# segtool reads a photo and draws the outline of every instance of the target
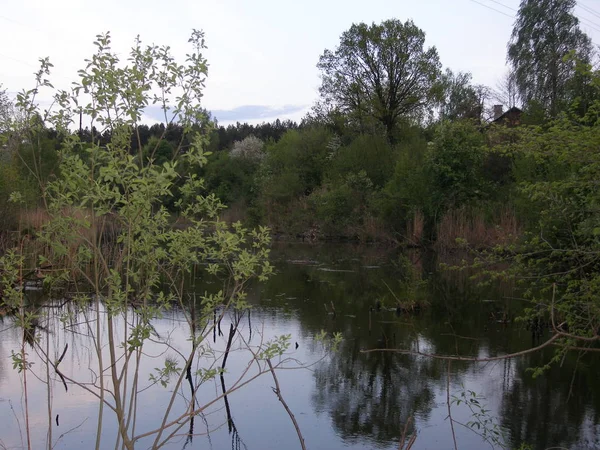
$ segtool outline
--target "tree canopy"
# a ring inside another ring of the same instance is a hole
[[[450,69],[446,69],[445,73],[441,77],[441,81],[440,86],[443,92],[440,107],[440,116],[445,119],[452,120],[467,118],[480,120],[483,108],[481,94],[481,87],[476,87],[471,84],[472,77],[470,73],[459,72],[454,74]]]
[[[550,117],[554,117],[574,96],[572,83],[575,73],[577,61],[590,62],[592,47],[590,38],[580,30],[578,18],[572,13],[577,0],[522,0],[508,47],[508,60],[514,69],[515,80],[520,96],[526,104],[535,103],[541,106]]]
[[[334,51],[326,50],[321,56],[317,66],[321,72],[322,82],[320,93],[324,102],[350,116],[363,130],[368,122],[373,119],[383,126],[389,138],[392,138],[394,128],[401,117],[421,117],[431,104],[434,93],[434,86],[439,77],[441,66],[436,48],[432,47],[425,49],[425,33],[410,20],[403,23],[395,18],[378,24],[368,25],[364,23],[354,24],[341,35],[339,46]]]

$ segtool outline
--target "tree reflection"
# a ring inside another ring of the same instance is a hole
[[[440,256],[425,254],[407,256],[419,273],[421,291],[411,294],[426,297],[430,303],[419,315],[403,313],[397,315],[386,285],[390,286],[396,296],[408,295],[399,280],[406,279],[402,264],[389,264],[399,257],[393,253],[381,254],[379,259],[370,253],[368,264],[353,254],[345,259],[339,253],[331,259],[322,254],[320,260],[312,259],[311,264],[290,264],[263,289],[262,296],[270,306],[285,308],[296,307],[296,314],[302,325],[302,331],[307,338],[323,329],[329,332],[341,331],[345,339],[338,351],[321,363],[314,373],[315,385],[312,400],[315,410],[329,415],[337,432],[348,442],[366,438],[382,445],[397,442],[409,417],[413,415],[424,422],[435,407],[436,391],[445,390],[446,378],[444,361],[391,353],[362,354],[361,350],[377,348],[401,348],[425,351],[429,353],[473,356],[500,355],[530,348],[536,336],[514,320],[528,304],[510,297],[517,297],[514,285],[477,286],[468,272],[446,272],[438,270]],[[486,389],[489,383],[499,382],[501,391],[498,421],[509,433],[510,444],[517,447],[522,443],[535,444],[536,448],[544,448],[561,443],[566,446],[581,445],[577,440],[588,421],[597,424],[600,399],[598,383],[589,378],[598,373],[598,367],[575,371],[576,362],[566,359],[562,368],[554,369],[534,380],[526,368],[543,366],[552,355],[547,352],[504,361],[485,370],[494,376],[490,379],[481,378],[483,364],[468,362],[454,362],[452,382],[455,386],[468,382],[466,376],[480,377],[479,388]],[[336,315],[327,314],[323,304],[335,304]],[[446,264],[455,264],[459,255],[444,256]],[[589,363],[590,357],[579,360],[579,369]],[[587,386],[594,386],[590,396],[586,396]],[[371,270],[368,265],[382,265],[378,270]],[[285,257],[294,258],[290,250]],[[301,261],[309,257],[295,257]]]
[[[581,441],[580,437],[585,435],[586,421],[596,424],[600,423],[600,389],[594,376],[600,369],[597,358],[579,355],[569,355],[562,361],[562,367],[552,367],[542,376],[533,379],[528,368],[544,365],[552,355],[548,352],[545,354],[531,354],[514,362],[515,376],[502,397],[501,413],[502,425],[510,430],[511,442],[515,448],[525,442],[537,449],[545,449],[553,446],[560,442],[562,446],[569,448],[595,447],[599,443],[586,443]]]
[[[435,396],[431,381],[436,375],[438,362],[420,360],[410,357],[399,358],[391,353],[366,355],[359,353],[362,346],[357,339],[342,345],[339,352],[315,371],[315,389],[312,399],[316,411],[328,411],[336,428],[344,439],[352,440],[358,437],[367,437],[381,443],[397,442],[402,434],[403,425],[415,414],[427,416],[432,409]]]

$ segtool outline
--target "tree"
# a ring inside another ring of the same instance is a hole
[[[436,131],[435,138],[425,161],[425,171],[429,174],[431,190],[429,194],[430,209],[435,217],[445,210],[478,204],[483,199],[488,188],[488,182],[483,179],[482,172],[483,164],[486,156],[483,148],[484,138],[477,128],[469,121],[459,121],[455,122],[443,122]]]
[[[557,349],[553,362],[561,361],[566,350],[585,350],[590,347],[597,352],[600,339],[600,252],[599,247],[600,225],[600,195],[597,187],[600,176],[600,125],[580,125],[566,117],[545,126],[524,126],[515,128],[516,138],[497,150],[513,155],[515,163],[515,177],[518,187],[516,201],[522,215],[528,215],[527,232],[517,247],[497,249],[481,258],[480,263],[491,261],[511,262],[510,267],[502,276],[510,275],[518,279],[526,279],[530,284],[525,294],[532,300],[533,306],[527,310],[529,323],[538,327],[544,320],[553,328]],[[499,274],[488,271],[493,277]]]
[[[2,85],[0,85],[0,134],[4,134],[8,129],[9,124],[10,120],[10,113],[12,108],[12,104],[6,93],[6,89],[2,89]]]
[[[368,121],[373,119],[384,127],[389,139],[393,140],[393,131],[399,119],[405,117],[420,118],[431,104],[434,93],[434,86],[440,75],[440,64],[436,47],[424,49],[425,33],[409,20],[405,24],[393,18],[378,25],[356,24],[342,34],[339,45],[334,51],[326,50],[321,57],[317,66],[321,72],[322,82],[320,93],[324,102],[332,105],[358,122],[359,127],[363,129]]]
[[[578,28],[579,21],[572,12],[577,0],[522,0],[508,47],[508,60],[514,69],[515,79],[519,94],[526,104],[533,101],[539,103],[550,117],[555,117],[568,102],[572,96],[569,84],[575,73],[576,59],[585,62],[590,62],[592,51],[591,39]],[[568,58],[573,53],[576,58]]]
[[[199,104],[208,67],[203,55],[204,33],[194,30],[190,39],[192,49],[182,65],[176,62],[168,47],[144,46],[137,39],[125,66],[111,49],[110,34],[100,34],[94,44],[98,50],[88,61],[72,91],[56,91],[54,106],[42,114],[35,98],[39,87],[52,87],[44,78],[52,65],[45,59],[36,77],[36,87],[18,94],[16,104],[31,129],[25,136],[36,136],[47,122],[61,138],[58,176],[47,179],[38,176],[37,167],[29,170],[45,184],[42,194],[47,222],[35,234],[36,245],[28,245],[29,237],[23,238],[0,256],[0,309],[15,315],[14,324],[22,328],[20,348],[12,353],[13,366],[22,375],[27,448],[38,448],[43,444],[31,441],[38,436],[31,433],[27,377],[40,379],[45,372],[48,394],[48,419],[53,418],[50,370],[64,383],[82,390],[97,400],[96,449],[116,446],[130,450],[140,446],[161,449],[180,434],[193,435],[194,418],[209,406],[245,384],[242,379],[207,401],[198,390],[223,370],[235,331],[233,323],[226,355],[209,350],[210,334],[229,310],[239,317],[248,306],[244,288],[251,279],[265,280],[272,271],[268,258],[270,237],[266,228],[247,230],[240,223],[229,224],[218,218],[223,206],[214,195],[205,193],[203,180],[195,175],[207,161],[207,136],[196,129],[203,114]],[[63,299],[66,286],[72,287],[77,297],[62,304],[75,316],[86,317],[89,345],[93,346],[88,366],[93,378],[58,368],[68,349],[66,345],[59,360],[56,340],[50,342],[53,326],[65,312],[31,304],[22,285],[31,264],[39,264],[38,273],[43,279],[50,300]],[[131,148],[132,136],[141,123],[143,109],[154,100],[170,111],[191,144],[182,151],[182,138],[171,158],[160,163],[156,157],[144,158],[144,149],[138,136],[138,148]],[[174,349],[168,336],[159,337],[152,321],[176,304],[188,323],[178,325],[188,337],[188,350],[176,349],[177,356],[166,355]],[[274,369],[270,359],[282,355],[290,340],[285,337],[253,347],[251,359],[259,371],[244,378],[247,382]],[[84,98],[83,112],[101,127],[108,140],[106,146],[96,135],[91,143],[83,142],[79,133],[72,133],[72,122]],[[138,423],[142,406],[160,386],[169,387],[169,398],[156,422]],[[198,266],[204,275],[222,284],[222,288],[199,298],[187,294],[186,281],[199,274]],[[176,215],[184,220],[185,226],[173,226],[170,213],[164,208],[165,199],[172,199]],[[150,342],[165,346],[160,361],[145,351]],[[53,438],[51,420],[47,433],[42,433],[51,448],[62,436]],[[29,139],[28,146],[47,145],[41,140]],[[177,171],[180,164],[190,169],[183,177]],[[159,366],[145,377],[141,368]],[[43,337],[35,337],[36,328],[48,331]],[[189,385],[189,394],[182,398],[182,390]],[[33,352],[41,363],[33,366]],[[192,362],[210,358],[197,367]],[[45,149],[35,149],[35,156]]]
[[[509,70],[502,76],[496,84],[496,88],[493,92],[493,96],[495,101],[509,109],[517,106],[520,102],[518,87],[516,83],[516,77],[514,72]]]
[[[446,69],[445,73],[441,76],[441,87],[443,90],[443,97],[441,102],[440,115],[443,119],[452,120],[468,118],[475,119],[480,119],[483,107],[480,97],[480,93],[476,87],[471,84],[471,74],[467,73],[459,72],[455,74],[450,69]]]
[[[240,141],[235,141],[232,149],[230,155],[235,158],[244,158],[259,161],[263,159],[265,155],[264,148],[264,144],[262,140],[258,138],[253,135],[250,135]]]

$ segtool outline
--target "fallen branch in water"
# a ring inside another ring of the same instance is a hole
[[[554,343],[559,338],[563,337],[561,333],[557,333],[545,342],[538,346],[518,352],[499,356],[482,358],[453,355],[446,355],[426,353],[419,351],[404,349],[377,349],[361,350],[361,353],[388,352],[416,355],[437,359],[456,361],[488,362],[508,359],[521,356],[538,351]]]

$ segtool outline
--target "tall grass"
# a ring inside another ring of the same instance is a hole
[[[79,258],[82,247],[93,248],[100,248],[104,259],[110,262],[117,260],[121,254],[121,246],[117,241],[120,231],[120,225],[109,215],[95,218],[90,210],[72,207],[62,209],[58,215],[63,219],[69,220],[74,229],[73,238],[69,240],[60,239],[62,246],[60,254],[56,252],[60,246],[50,244],[39,237],[39,233],[47,226],[51,224],[52,216],[46,209],[39,207],[35,209],[22,209],[18,215],[18,230],[11,233],[5,233],[8,237],[0,241],[0,252],[4,244],[6,249],[21,245],[26,255],[40,255],[53,262],[53,269],[45,268],[51,272],[59,268],[66,269],[75,266],[75,261]],[[27,260],[28,268],[32,270],[40,264],[38,260]]]
[[[484,211],[467,208],[452,210],[445,214],[437,225],[436,233],[437,237],[435,244],[436,249],[454,249],[464,246],[464,240],[470,248],[483,249],[498,245],[503,245],[514,243],[522,233],[522,228],[512,208],[508,207],[503,207],[487,216]]]
[[[425,221],[423,213],[420,211],[415,211],[412,216],[412,220],[408,221],[406,227],[406,236],[407,244],[411,246],[419,246],[422,242],[423,237],[424,233],[424,225]]]

